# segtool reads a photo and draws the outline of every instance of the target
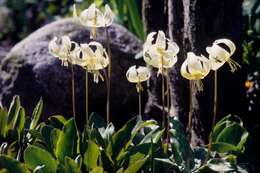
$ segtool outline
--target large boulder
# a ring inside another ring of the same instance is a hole
[[[23,104],[30,114],[34,106],[41,96],[44,101],[44,117],[55,114],[62,114],[69,117],[72,115],[71,92],[71,87],[70,82],[71,76],[70,69],[62,66],[60,61],[49,54],[48,49],[48,42],[55,36],[59,37],[66,34],[74,41],[81,43],[90,41],[89,37],[90,31],[89,29],[79,25],[71,19],[63,19],[47,25],[34,32],[25,39],[12,48],[10,52],[2,59],[0,69],[0,100],[3,105],[7,106],[14,95],[20,95]],[[141,41],[123,27],[114,23],[109,29],[111,40],[112,62],[111,111],[112,119],[118,123],[123,121],[131,115],[135,114],[138,110],[137,105],[137,97],[134,85],[127,82],[125,73],[130,65],[143,63],[139,60],[135,60],[133,56],[141,50]],[[106,93],[105,82],[101,82],[97,84],[93,83],[92,76],[90,78],[89,95],[90,99],[89,102],[90,112],[95,111],[105,117]],[[84,121],[85,89],[85,74],[84,70],[75,65],[75,71],[76,111],[77,117]],[[99,29],[97,35],[97,40],[106,46],[106,37],[104,29]]]

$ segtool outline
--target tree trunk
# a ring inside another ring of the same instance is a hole
[[[177,116],[185,127],[187,124],[189,108],[189,82],[181,77],[179,72],[181,64],[185,60],[187,52],[191,51],[198,55],[202,54],[206,56],[206,47],[212,44],[214,40],[221,38],[228,38],[234,41],[237,47],[236,53],[232,58],[241,64],[241,56],[242,10],[241,8],[242,0],[181,0],[176,1],[170,0],[161,2],[157,0],[143,0],[143,16],[147,34],[151,31],[164,30],[170,39],[176,42],[179,46],[181,51],[178,55],[178,63],[171,69],[169,74],[171,83],[171,98],[172,102],[171,111],[171,116]],[[245,76],[242,69],[233,74],[229,71],[229,67],[226,63],[218,72],[218,109],[217,118],[218,120],[229,113],[237,114],[245,111],[244,103],[243,83]],[[193,128],[192,143],[196,146],[207,142],[208,135],[211,128],[213,112],[213,71],[203,80],[204,88],[203,92],[193,92]],[[160,98],[160,81],[156,79],[156,73],[153,72],[153,76],[151,80],[148,84],[149,92],[149,97],[146,109],[147,114],[157,114],[161,111],[160,101],[155,98]]]

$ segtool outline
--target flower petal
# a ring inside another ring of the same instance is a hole
[[[165,33],[162,31],[158,31],[158,33],[155,44],[158,45],[156,46],[162,49],[165,49],[166,47],[166,40]]]
[[[105,25],[106,27],[111,25],[113,21],[114,15],[114,14],[109,6],[109,5],[106,4],[105,6],[104,19]]]

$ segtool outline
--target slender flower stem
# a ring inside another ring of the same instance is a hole
[[[170,84],[168,73],[166,76],[166,85],[167,89],[166,87],[167,93],[167,111],[166,118],[167,116],[166,128],[166,136],[167,148],[168,150],[168,143],[170,142],[169,137],[170,121],[170,91],[169,82]]]
[[[163,128],[164,128],[166,124],[165,109],[165,85],[164,76],[164,72],[163,63],[164,65],[163,60],[163,56],[161,56],[161,64],[162,62],[161,68],[162,86],[161,90],[162,98],[162,112],[163,120],[162,124]]]
[[[193,81],[191,81],[189,82],[190,88],[190,96],[189,101],[190,99],[189,109],[188,122],[188,126],[187,130],[188,134],[188,140],[190,144],[191,140],[192,126],[192,118],[193,102]]]
[[[89,123],[88,125],[89,121],[89,117],[88,106],[88,72],[86,69],[85,74],[85,83],[86,87],[85,85],[86,89],[86,94],[85,92],[86,96],[85,94],[86,100],[86,104],[85,102],[86,106],[85,104],[86,108],[86,124],[88,128]]]
[[[190,101],[189,108],[189,113],[188,118],[189,116],[188,125],[187,131],[188,133],[188,140],[189,144],[191,143],[192,129],[192,115],[193,111],[192,113],[193,109],[193,83],[195,81],[191,81],[189,82],[190,88],[190,99],[189,97]],[[189,156],[187,161],[188,169],[191,169],[191,164],[192,152],[190,148],[189,150]]]
[[[214,71],[214,98],[213,113],[213,117],[212,128],[212,132],[213,130],[216,122],[217,110],[217,96],[218,92],[216,91],[218,91],[217,82],[217,71],[218,70]],[[212,137],[210,133],[209,138],[208,153],[206,160],[207,161],[209,159],[212,146]]]
[[[71,75],[71,83],[72,97],[72,106],[73,112],[74,122],[77,129],[76,121],[76,117],[75,106],[75,84],[74,75],[74,71],[73,64],[70,63]]]
[[[141,101],[141,91],[139,91],[138,94],[139,108],[139,116],[141,117],[142,116],[142,112]]]
[[[108,27],[105,27],[106,36],[107,44],[108,56],[109,60],[108,71],[108,75],[107,90],[107,102],[106,100],[107,104],[106,102],[107,116],[106,114],[107,121],[107,125],[110,121],[110,98],[111,92],[110,94],[111,90],[111,78],[112,66],[111,61],[112,63],[111,58],[111,53],[110,42],[110,38],[108,30]]]
[[[216,122],[217,110],[217,93],[218,95],[217,90],[218,90],[217,85],[217,69],[214,73],[214,101],[213,116],[212,129],[212,131],[214,127]]]

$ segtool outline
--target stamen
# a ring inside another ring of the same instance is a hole
[[[240,64],[239,64],[230,58],[227,60],[227,61],[231,69],[230,71],[233,73],[234,72],[237,70],[239,69],[237,68],[241,68]]]

